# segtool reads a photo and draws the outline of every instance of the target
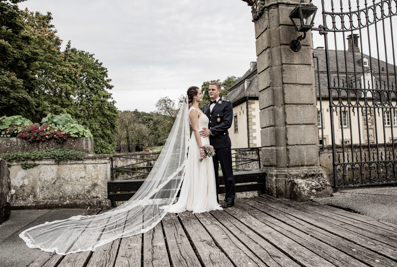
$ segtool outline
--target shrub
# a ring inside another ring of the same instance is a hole
[[[40,125],[39,123],[35,123],[24,128],[21,131],[18,135],[19,138],[25,139],[31,142],[44,141],[54,139],[59,143],[63,143],[66,139],[70,137],[70,134],[64,132],[63,130],[53,126],[49,124],[44,124]]]
[[[46,117],[42,119],[41,123],[45,123],[53,125],[63,130],[63,132],[69,133],[71,137],[86,137],[93,138],[93,136],[89,129],[87,129],[83,126],[79,124],[78,124],[77,120],[73,119],[70,114],[65,114],[55,115],[50,113]]]
[[[32,124],[33,123],[29,120],[19,115],[15,115],[17,116],[9,116],[11,117],[4,116],[0,117],[0,137],[14,137],[18,135],[22,128]]]

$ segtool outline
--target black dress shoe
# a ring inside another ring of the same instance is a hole
[[[234,201],[225,201],[223,205],[223,208],[228,208],[234,206]]]

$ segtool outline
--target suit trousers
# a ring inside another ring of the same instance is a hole
[[[213,157],[214,166],[217,190],[217,197],[219,193],[219,176],[218,172],[219,166],[219,161],[220,163],[225,183],[226,194],[225,199],[227,201],[232,201],[234,202],[236,190],[235,187],[235,182],[233,174],[232,166],[232,162],[231,149],[229,148],[219,148],[214,150],[216,154]],[[218,201],[219,203],[219,198]]]

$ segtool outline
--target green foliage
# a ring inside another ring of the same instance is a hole
[[[93,138],[93,136],[89,129],[87,129],[83,126],[79,124],[72,124],[70,123],[63,126],[60,128],[65,132],[69,133],[71,137],[77,138],[78,137],[86,137]]]
[[[57,36],[57,32],[51,23],[52,19],[51,13],[43,14],[20,10],[16,4],[20,0],[8,1],[0,0],[0,115],[10,116],[18,114],[37,122],[49,113],[58,114],[69,114],[93,133],[95,148],[95,153],[113,153],[115,145],[115,135],[117,131],[117,118],[118,114],[112,95],[107,91],[112,89],[106,68],[92,54],[72,48],[70,42],[66,46],[65,51],[61,51],[62,40]],[[88,135],[80,127],[70,126],[77,135]]]
[[[78,122],[74,119],[72,118],[70,114],[64,114],[56,115],[49,113],[46,117],[41,120],[41,124],[42,123],[50,124],[55,126],[60,127],[64,126],[68,124],[77,124]]]
[[[229,76],[222,82],[221,86],[222,84],[222,89],[227,91],[231,87],[241,78],[239,77],[233,76]]]
[[[128,152],[134,151],[134,146],[138,152],[146,148],[152,142],[149,129],[146,125],[142,123],[140,118],[131,111],[119,111],[118,124],[119,132],[116,136],[117,147],[121,148],[122,145],[127,145]]]
[[[55,115],[50,113],[44,118],[43,118],[41,122],[44,123],[50,124],[60,128],[63,132],[71,134],[70,135],[70,136],[75,138],[80,137],[86,137],[93,138],[93,136],[89,129],[87,129],[83,126],[79,124],[78,124],[77,120],[73,119],[70,114],[65,114]]]
[[[4,116],[0,117],[0,137],[13,137],[15,136],[21,131],[22,127],[25,127],[29,125],[34,124],[31,121],[19,115],[15,115],[17,116],[9,116],[11,117]]]
[[[111,80],[107,78],[108,76],[107,69],[101,65],[103,64],[95,59],[93,54],[75,49],[70,49],[67,61],[78,64],[80,70],[78,74],[74,79],[76,86],[76,97],[74,101],[73,112],[71,115],[79,121],[79,123],[87,128],[92,132],[94,140],[94,145],[95,153],[99,154],[108,153],[114,153],[114,149],[116,144],[115,135],[118,131],[117,119],[118,117],[118,112],[111,94],[106,90],[110,90],[114,87],[110,83]]]
[[[27,169],[33,168],[39,165],[40,164],[32,163],[23,162],[21,165],[21,168],[26,170]]]
[[[32,161],[36,160],[40,160],[44,158],[49,158],[54,159],[56,163],[60,163],[61,161],[72,160],[82,160],[87,153],[79,151],[64,149],[47,149],[49,150],[39,151],[18,152],[16,153],[6,153],[0,154],[0,158],[10,162],[26,162],[28,160]]]
[[[210,99],[208,91],[210,83],[213,82],[217,82],[221,83],[221,89],[220,97],[226,96],[228,93],[228,89],[237,82],[240,78],[238,77],[232,76],[228,76],[223,82],[219,82],[221,81],[219,79],[215,80],[207,81],[203,82],[202,86],[201,87],[201,91],[203,95],[203,100],[200,104],[200,108],[203,108],[209,101],[210,103]]]

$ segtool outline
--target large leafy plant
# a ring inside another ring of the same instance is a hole
[[[46,117],[42,119],[41,123],[51,124],[52,125],[59,128],[64,132],[69,133],[71,137],[86,137],[93,138],[93,136],[89,129],[87,129],[83,126],[79,124],[78,124],[77,120],[73,119],[70,114],[65,114],[55,115],[50,113]]]
[[[19,115],[15,115],[17,116],[8,116],[10,117],[4,116],[0,117],[0,137],[14,137],[18,135],[22,128],[30,125],[33,124],[31,121]]]

